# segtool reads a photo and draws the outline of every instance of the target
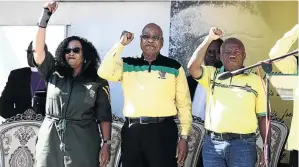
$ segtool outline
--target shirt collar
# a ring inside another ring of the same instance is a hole
[[[160,51],[157,55],[155,60],[153,60],[153,62],[162,58],[161,57],[162,55],[160,53]],[[141,54],[141,59],[145,61],[144,56],[145,55]]]
[[[247,75],[252,71],[250,69],[246,70],[241,73]],[[225,72],[224,66],[222,66],[219,71],[219,73],[221,73]],[[244,66],[240,67],[243,68],[244,68]]]

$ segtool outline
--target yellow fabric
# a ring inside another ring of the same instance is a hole
[[[232,79],[218,80],[218,77],[222,70],[217,70],[216,68],[209,66],[203,66],[203,76],[197,81],[201,84],[208,90],[207,95],[207,99],[205,125],[206,129],[216,132],[221,133],[232,133],[245,134],[257,132],[256,131],[258,123],[257,120],[257,116],[264,116],[266,113],[266,95],[263,87],[263,83],[259,76],[252,73],[246,73],[232,77]],[[215,78],[215,85],[213,90],[213,81]]]
[[[298,24],[292,28],[289,32],[285,33],[283,37],[277,41],[275,45],[271,50],[269,54],[270,58],[272,59],[283,55],[287,53],[291,47],[294,42],[298,39],[299,33],[299,26]],[[294,99],[295,97],[294,104],[292,121],[291,123],[291,127],[286,146],[287,151],[288,150],[299,150],[299,144],[298,125],[299,127],[298,120],[298,108],[299,110],[298,105],[299,102],[298,97],[299,93],[299,89],[295,89],[294,92]],[[297,74],[298,68],[297,59],[293,56],[289,56],[277,62],[275,62],[275,64],[280,71],[284,74]],[[280,86],[283,87],[283,81]]]
[[[144,116],[151,117],[178,116],[181,126],[181,135],[189,135],[192,121],[191,112],[191,100],[185,72],[181,66],[177,71],[177,76],[167,73],[161,74],[160,71],[154,69],[150,72],[146,71],[127,71],[124,69],[125,64],[120,55],[123,50],[124,46],[119,43],[117,43],[105,57],[98,71],[98,75],[103,78],[110,81],[121,81],[124,94],[124,106],[123,113],[125,117],[139,117]],[[158,79],[162,74],[166,76],[161,76],[165,79]]]
[[[120,81],[122,80],[123,68],[123,62],[120,56],[124,48],[124,46],[120,43],[116,43],[113,48],[109,51],[103,60],[98,71],[98,75],[103,78],[104,78],[109,81]]]

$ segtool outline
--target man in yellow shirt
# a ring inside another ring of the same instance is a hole
[[[135,58],[121,58],[120,56],[125,46],[129,44],[134,38],[132,33],[127,32],[122,35],[121,39],[108,53],[104,59],[98,71],[99,76],[110,81],[121,81],[124,94],[124,105],[123,114],[127,118],[121,133],[122,139],[122,156],[121,158],[123,167],[138,167],[142,166],[159,167],[174,167],[183,163],[188,151],[187,139],[189,135],[192,121],[191,112],[191,103],[189,91],[185,73],[181,65],[177,61],[164,56],[159,53],[163,45],[163,34],[161,28],[153,22],[145,26],[140,37],[140,44],[142,51],[141,57]],[[177,144],[178,134],[178,128],[173,118],[177,115],[180,121],[180,140]]]
[[[207,90],[207,98],[205,124],[207,130],[207,134],[203,146],[203,163],[205,167],[255,167],[257,157],[256,148],[256,135],[257,125],[259,122],[262,139],[265,140],[266,130],[266,95],[263,86],[262,78],[248,71],[246,71],[239,75],[223,80],[218,79],[219,74],[225,71],[233,71],[242,68],[246,55],[245,48],[242,42],[236,38],[229,38],[224,41],[220,49],[220,59],[224,65],[220,70],[210,66],[201,66],[204,59],[205,52],[211,41],[218,39],[223,33],[219,28],[211,28],[209,35],[200,46],[196,49],[189,62],[188,67],[193,77],[199,81]]]
[[[290,160],[290,166],[293,167],[298,167],[298,153],[299,147],[298,116],[298,112],[299,108],[298,107],[299,102],[298,100],[299,90],[298,88],[294,90],[294,102],[293,115],[291,125],[291,127],[287,142],[286,147],[287,150],[291,151]],[[294,42],[298,40],[299,32],[299,24],[296,24],[291,30],[284,34],[284,36],[280,39],[279,39],[271,50],[268,56],[272,59],[276,58],[283,55],[284,54],[286,54],[294,43]],[[277,68],[284,74],[297,74],[298,76],[298,57],[292,56],[290,56],[274,63]],[[272,82],[273,86],[284,87],[284,82]]]

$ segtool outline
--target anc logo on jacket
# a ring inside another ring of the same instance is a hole
[[[164,72],[160,71],[159,73],[159,77],[157,78],[162,79],[166,79],[166,72]]]

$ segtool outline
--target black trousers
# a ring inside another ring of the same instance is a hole
[[[178,129],[176,124],[173,119],[167,119],[161,123],[155,124],[130,124],[126,121],[122,129],[121,133],[122,141],[121,145],[122,151],[121,155],[122,167],[177,167],[176,150],[177,143],[178,139]]]
[[[289,160],[290,167],[298,167],[298,151],[294,150],[290,152],[290,162]]]

